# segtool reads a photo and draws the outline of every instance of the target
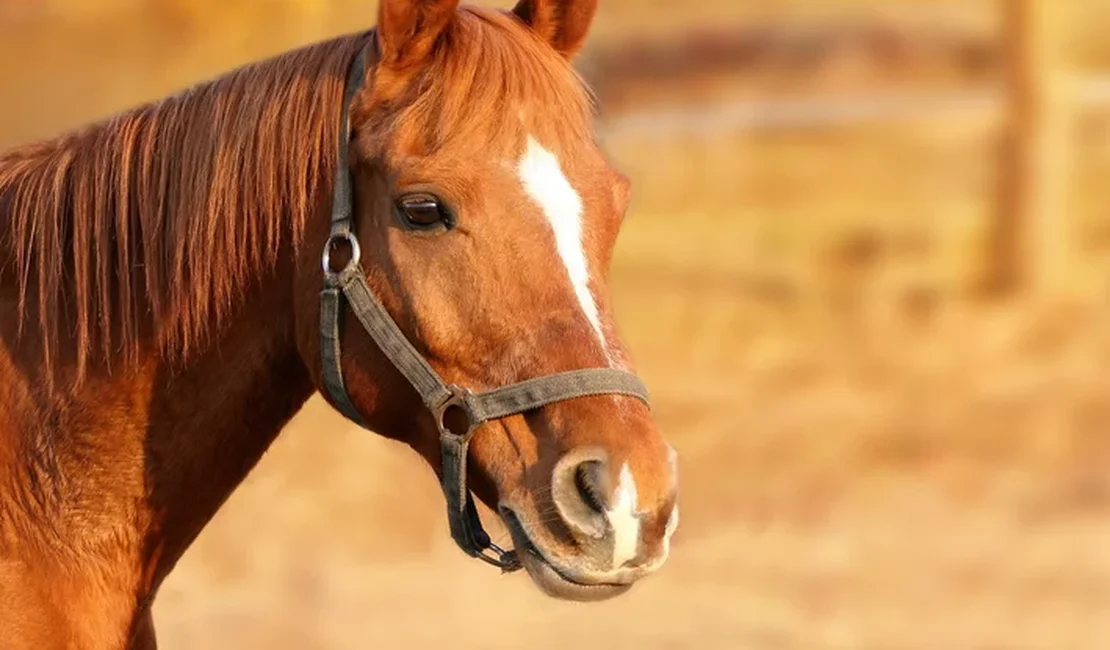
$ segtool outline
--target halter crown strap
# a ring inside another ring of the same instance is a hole
[[[538,377],[478,394],[445,383],[407,338],[370,288],[360,266],[361,252],[353,230],[353,182],[348,155],[350,143],[349,105],[364,76],[365,50],[353,62],[347,79],[333,200],[331,232],[323,254],[324,287],[321,293],[321,358],[324,385],[334,404],[347,418],[366,428],[346,389],[341,363],[341,315],[344,301],[376,344],[418,393],[425,407],[434,415],[440,434],[442,457],[441,485],[446,497],[451,535],[464,552],[510,572],[521,568],[518,557],[495,546],[484,531],[466,483],[468,446],[474,434],[483,423],[539,408],[558,402],[592,395],[621,394],[649,402],[647,390],[637,375],[611,368],[590,368]],[[342,271],[332,271],[330,256],[333,246],[344,241],[350,246],[351,258]],[[465,429],[453,430],[445,420],[454,408],[466,416]]]
[[[351,225],[353,213],[353,183],[349,160],[350,138],[350,105],[361,84],[366,64],[366,47],[362,47],[351,65],[346,80],[341,119],[341,128],[335,172],[331,220],[331,232],[324,251],[323,268],[326,280],[321,296],[321,356],[323,383],[336,406],[344,416],[358,424],[365,427],[361,417],[351,401],[346,389],[341,364],[341,301],[340,288],[330,281],[331,274],[330,255],[332,247],[337,241],[346,240],[351,244],[352,264],[347,267],[356,266],[361,255]]]

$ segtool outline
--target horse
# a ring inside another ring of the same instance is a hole
[[[237,68],[214,79],[46,141],[22,145],[0,155],[0,646],[8,650],[156,648],[151,606],[165,577],[290,420],[315,393],[355,424],[410,447],[442,484],[452,536],[464,553],[510,573],[522,568],[537,588],[554,598],[592,602],[618,596],[663,567],[678,520],[677,454],[653,419],[650,400],[615,323],[607,285],[610,262],[630,199],[631,185],[596,142],[593,97],[574,67],[596,13],[597,0],[521,0],[511,11],[459,5],[459,0],[380,0],[376,26]],[[499,549],[481,527],[475,497],[504,523],[515,550]]]

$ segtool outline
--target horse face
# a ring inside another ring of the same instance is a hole
[[[362,264],[374,291],[413,344],[446,381],[479,391],[543,375],[583,368],[631,368],[614,323],[607,292],[607,269],[629,198],[629,181],[611,166],[593,140],[589,101],[568,61],[582,44],[596,1],[524,2],[511,14],[456,7],[457,0],[426,1],[386,0],[381,5],[377,60],[354,107],[356,220],[363,251]],[[501,515],[532,579],[547,593],[565,598],[594,599],[616,595],[663,564],[677,520],[676,452],[663,440],[646,406],[635,398],[607,395],[570,400],[482,425],[470,449],[470,482],[478,497]],[[412,445],[439,471],[438,431],[420,405],[365,333],[349,327],[343,345],[350,395],[374,429]]]

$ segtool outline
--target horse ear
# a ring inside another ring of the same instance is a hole
[[[583,45],[598,6],[598,0],[520,0],[512,12],[534,30],[542,39],[550,44],[567,58],[573,58]]]
[[[439,37],[452,19],[461,0],[380,0],[379,6],[378,35],[381,65],[394,69],[403,69],[419,64],[431,54]]]

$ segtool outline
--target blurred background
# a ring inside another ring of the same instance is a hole
[[[413,452],[353,429],[314,398],[195,544],[163,588],[154,613],[166,649],[541,648],[729,648],[799,650],[1093,649],[1110,647],[1110,185],[1110,4],[1099,0],[603,0],[592,40],[579,64],[600,102],[599,132],[612,156],[635,181],[636,202],[619,243],[613,271],[617,315],[654,397],[658,419],[681,454],[683,518],[667,568],[617,601],[585,605],[556,602],[539,594],[524,576],[504,577],[461,554],[450,541],[439,488]],[[0,0],[0,147],[52,135],[280,51],[374,25],[373,0]]]

